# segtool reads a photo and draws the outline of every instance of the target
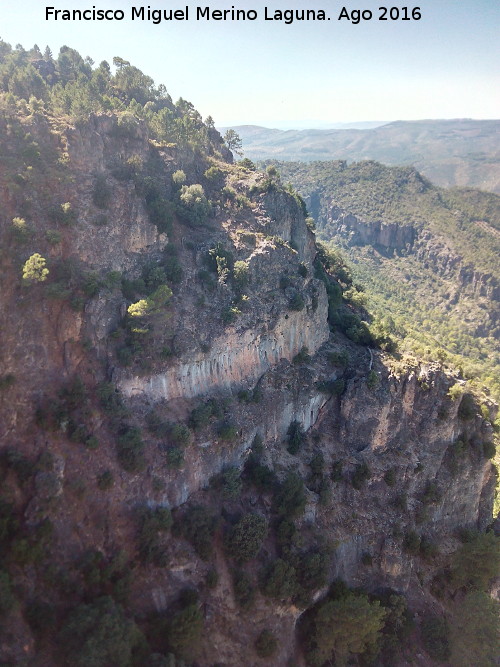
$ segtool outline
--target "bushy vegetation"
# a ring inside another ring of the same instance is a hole
[[[140,430],[136,427],[126,426],[118,437],[117,444],[117,453],[118,459],[123,469],[129,472],[134,473],[142,471],[145,467],[144,450],[144,444]]]
[[[211,480],[211,485],[215,488],[219,490],[223,498],[229,500],[238,498],[240,495],[242,490],[243,484],[241,477],[240,470],[234,466],[229,466],[224,468],[221,473]]]
[[[256,557],[267,534],[268,528],[266,519],[262,515],[254,513],[247,513],[237,523],[228,530],[225,536],[224,541],[225,550],[229,557],[233,558],[238,562],[245,562]]]
[[[3,104],[9,111],[22,101],[41,114],[48,113],[72,117],[79,122],[86,122],[91,113],[115,111],[119,115],[112,133],[118,138],[133,138],[137,136],[140,122],[146,124],[151,137],[161,142],[173,143],[192,150],[207,150],[216,135],[212,123],[205,124],[192,104],[180,98],[175,105],[163,85],[155,87],[153,80],[128,62],[120,58],[115,58],[116,74],[112,75],[110,65],[105,60],[93,68],[90,58],[84,58],[75,50],[66,46],[62,47],[56,59],[47,48],[43,55],[36,46],[27,51],[19,45],[14,49],[2,40],[0,47],[2,58],[0,65],[0,89],[4,94]],[[32,159],[36,159],[36,146],[30,148]],[[221,140],[216,138],[216,148],[220,149]]]
[[[213,539],[217,526],[217,518],[208,508],[201,506],[192,506],[184,514],[176,518],[175,527],[175,531],[189,541],[193,546],[197,554],[204,560],[209,560],[213,552]]]
[[[370,601],[366,594],[350,591],[344,586],[337,586],[332,587],[329,595],[307,611],[301,620],[300,632],[307,664],[316,667],[321,667],[325,662],[335,659],[336,664],[346,664],[350,658],[375,651],[380,639],[387,613],[378,600]]]
[[[451,654],[449,642],[449,628],[445,619],[435,616],[428,616],[422,620],[421,629],[421,634],[423,643],[426,650],[430,657],[442,662],[447,661]]]
[[[249,574],[245,571],[240,569],[237,569],[232,572],[232,579],[233,591],[236,603],[244,610],[247,611],[252,608],[255,600],[255,586]]]
[[[303,428],[301,424],[297,421],[292,421],[287,431],[288,445],[287,449],[290,454],[294,455],[298,454],[298,453],[305,441],[305,436]]]
[[[278,558],[265,569],[261,576],[262,581],[261,586],[262,593],[267,596],[279,600],[283,600],[292,597],[297,591],[297,587],[296,570],[290,563],[285,560]]]
[[[451,577],[452,585],[457,588],[462,587],[475,589],[486,590],[493,577],[497,576],[500,569],[500,538],[491,532],[473,534],[454,555],[452,566],[452,573]]]
[[[472,664],[489,666],[495,664],[498,656],[498,639],[500,631],[500,603],[487,593],[480,591],[471,591],[462,599],[457,602],[453,609],[452,623],[450,623],[450,642],[452,649],[452,654],[450,658],[450,663],[459,667],[467,667]]]
[[[70,613],[58,637],[59,643],[68,661],[79,667],[87,667],[92,664],[101,667],[108,664],[132,665],[134,651],[139,648],[143,641],[142,633],[132,620],[127,619],[122,608],[109,597],[102,597],[89,604],[80,604]]]
[[[164,552],[165,548],[160,538],[162,533],[168,532],[172,525],[172,515],[168,508],[160,506],[154,509],[147,507],[142,508],[139,514],[138,544],[141,557],[144,562],[164,566],[166,563]]]
[[[280,516],[292,518],[298,517],[303,513],[306,503],[306,494],[303,481],[297,473],[290,472],[285,478],[282,483],[278,485],[275,491],[273,502],[273,510]]]
[[[189,425],[196,430],[204,427],[209,424],[212,417],[218,417],[222,416],[221,408],[216,399],[210,399],[207,401],[200,404],[191,411],[189,421]]]
[[[196,653],[203,633],[203,614],[199,604],[197,592],[191,589],[184,589],[177,602],[160,624],[160,635],[165,638],[168,649],[180,660],[191,660]],[[176,659],[174,664],[178,664]]]
[[[194,184],[189,186],[183,185],[180,190],[177,208],[177,212],[193,225],[199,226],[205,223],[211,211],[211,204],[205,195],[202,185],[198,184]]]
[[[23,281],[30,283],[42,282],[46,281],[50,270],[46,266],[46,260],[38,253],[33,253],[26,261],[23,267],[22,274]]]
[[[270,630],[264,629],[257,638],[255,642],[255,648],[257,655],[261,658],[268,658],[273,656],[276,652],[278,647],[278,643],[277,639],[274,634]]]

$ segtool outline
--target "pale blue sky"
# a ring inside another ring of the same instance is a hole
[[[214,0],[211,9],[237,8],[258,10],[259,20],[251,22],[217,22],[195,21],[196,4],[190,4],[190,21],[155,24],[130,20],[131,0],[78,1],[73,0],[0,0],[3,10],[0,25],[0,37],[14,45],[20,42],[26,49],[37,43],[42,50],[48,43],[55,55],[64,43],[99,62],[120,55],[166,86],[175,101],[180,96],[191,101],[204,117],[210,113],[218,126],[246,123],[289,127],[339,122],[433,118],[500,118],[500,2],[496,0],[419,0],[398,5],[421,8],[421,21],[377,21],[382,0],[345,1],[347,8],[373,9],[374,19],[357,25],[337,20],[344,3],[331,0],[314,2],[248,0],[231,2]],[[127,18],[121,22],[45,21],[45,7],[70,8],[124,9]],[[264,19],[264,6],[270,10],[290,8],[323,9],[331,20],[323,22],[297,22],[291,25]],[[150,0],[153,9],[184,8],[186,0],[180,3]]]

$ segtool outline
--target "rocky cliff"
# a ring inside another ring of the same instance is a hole
[[[394,373],[381,353],[356,345],[328,324],[328,288],[337,283],[334,276],[318,273],[314,236],[305,223],[300,197],[282,187],[277,176],[259,174],[249,164],[233,164],[214,130],[205,150],[152,139],[144,121],[107,112],[75,125],[51,115],[17,110],[2,120],[2,247],[1,292],[2,312],[0,436],[1,442],[2,592],[13,604],[3,603],[0,657],[5,664],[116,664],[116,654],[93,663],[95,647],[110,646],[121,628],[120,650],[131,649],[119,664],[261,665],[266,659],[265,649],[253,647],[264,631],[274,638],[272,665],[305,664],[296,623],[337,577],[372,594],[390,587],[413,612],[444,611],[444,605],[430,592],[430,583],[458,547],[458,529],[484,530],[491,520],[495,475],[490,461],[494,405],[486,400],[482,411],[467,389],[450,394],[462,381],[436,366],[412,366]],[[371,231],[387,247],[416,246],[412,232],[379,226]],[[96,639],[90,617],[101,604],[117,622]],[[353,216],[341,223],[363,236],[362,226]],[[408,549],[409,534],[429,550]],[[391,664],[409,664],[402,653],[394,653]],[[238,528],[249,514],[247,531]]]
[[[414,225],[394,222],[385,223],[384,220],[373,220],[359,217],[331,202],[323,201],[318,224],[327,236],[335,237],[349,246],[357,246],[370,245],[384,252],[414,254],[421,263],[446,278],[452,278],[458,282],[463,289],[496,302],[500,301],[500,287],[496,278],[492,274],[477,270],[455,251],[444,235],[437,235],[425,229],[419,224]],[[313,195],[306,200],[309,207],[313,199]]]

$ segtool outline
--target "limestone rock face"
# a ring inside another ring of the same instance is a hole
[[[365,221],[331,203],[327,208],[327,218],[324,222],[331,225],[335,233],[346,239],[350,245],[362,245],[369,244],[393,250],[404,250],[412,247],[416,236],[416,230],[409,225],[386,224],[382,221]]]
[[[241,331],[233,329],[215,339],[208,353],[198,353],[183,361],[177,362],[165,372],[148,377],[128,377],[121,373],[116,375],[117,385],[127,396],[143,394],[154,400],[169,399],[181,397],[189,398],[209,392],[211,389],[236,387],[255,382],[264,373],[282,359],[292,360],[305,346],[313,355],[327,339],[329,334],[326,318],[327,305],[324,290],[320,289],[321,299],[315,312],[310,314],[307,310],[282,314],[271,327],[264,322],[256,329],[248,329]]]
[[[455,278],[461,286],[477,296],[481,296],[495,302],[500,301],[500,286],[492,275],[475,270],[464,262],[463,258],[450,248],[445,237],[433,234],[417,225],[407,224],[386,223],[382,220],[368,220],[360,218],[350,212],[339,207],[335,202],[321,199],[321,212],[319,222],[321,227],[328,226],[330,233],[338,237],[349,246],[371,245],[386,252],[403,252],[407,254],[414,254],[423,265],[431,268],[442,276]],[[312,195],[307,201],[309,205],[314,199]],[[317,207],[319,214],[320,208],[319,203]]]

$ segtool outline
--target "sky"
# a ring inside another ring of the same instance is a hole
[[[175,102],[180,96],[192,102],[204,117],[212,116],[217,126],[253,124],[292,130],[305,127],[326,127],[328,124],[373,121],[412,120],[425,118],[500,118],[500,2],[498,0],[416,0],[416,3],[386,4],[387,7],[419,7],[421,20],[379,20],[383,0],[319,0],[317,2],[234,0],[233,3],[217,0],[210,4],[191,4],[189,0],[151,0],[150,5],[128,0],[1,0],[0,37],[13,45],[20,43],[28,49],[36,43],[42,50],[49,45],[55,56],[64,43],[97,63],[120,56],[154,78],[156,84],[163,83]],[[46,21],[46,6],[57,9],[91,9],[123,10],[125,18],[121,21]],[[165,21],[157,25],[147,21],[131,20],[131,8],[184,9],[188,1],[189,21]],[[256,21],[196,20],[196,8],[209,6],[211,10],[236,8],[258,12]],[[275,10],[323,9],[329,21],[297,21],[287,25],[284,21],[265,20],[265,6],[269,16],[274,16]],[[373,18],[357,23],[339,17],[344,6],[349,16],[354,9],[371,10]]]

